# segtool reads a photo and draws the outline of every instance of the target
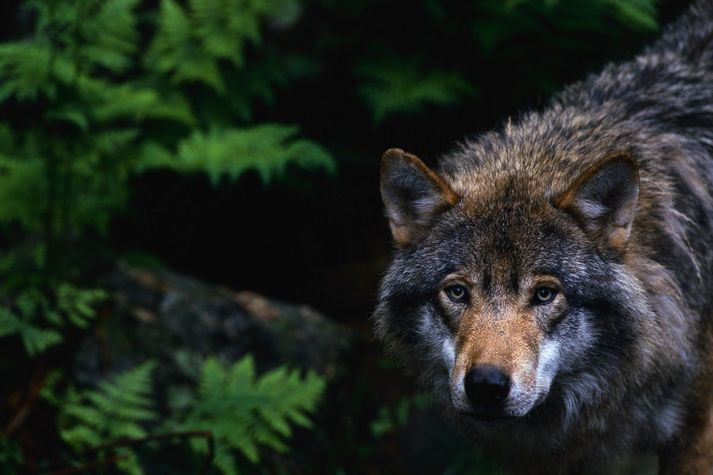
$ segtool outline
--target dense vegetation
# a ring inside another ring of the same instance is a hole
[[[168,444],[184,444],[187,473],[198,472],[208,459],[213,471],[228,474],[257,469],[265,453],[300,459],[304,473],[404,468],[385,459],[394,454],[395,435],[426,403],[401,387],[382,399],[365,369],[347,405],[336,398],[345,388],[327,388],[326,376],[291,368],[288,360],[257,374],[252,355],[224,362],[210,355],[177,387],[155,388],[153,361],[141,361],[87,387],[73,372],[77,349],[86,335],[106,331],[116,297],[102,285],[118,261],[175,267],[207,279],[315,305],[361,331],[388,245],[375,186],[379,153],[388,146],[403,145],[430,159],[454,140],[487,127],[527,106],[539,106],[553,90],[610,60],[628,57],[658,30],[659,18],[671,18],[682,6],[646,0],[510,0],[383,2],[372,0],[29,0],[8,3],[0,52],[0,341],[5,355],[0,365],[5,385],[0,391],[0,473],[88,466],[96,461],[125,473],[151,473],[172,458],[159,437],[176,437]],[[492,471],[484,461],[456,456],[446,464],[454,474],[473,470]],[[378,349],[365,344],[358,368],[385,366]],[[312,440],[305,448],[291,439],[295,430]],[[273,460],[261,467],[269,472],[283,466]],[[321,460],[304,460],[331,446]],[[329,425],[330,415],[319,410],[340,412]]]

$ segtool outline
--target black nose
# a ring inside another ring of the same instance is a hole
[[[466,375],[464,381],[465,391],[467,396],[471,402],[473,409],[479,412],[492,413],[500,412],[502,408],[503,404],[509,393],[510,387],[510,378],[500,369],[494,366],[486,365],[474,367]]]

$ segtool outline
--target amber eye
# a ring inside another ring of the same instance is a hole
[[[544,305],[552,302],[557,294],[557,290],[551,287],[547,286],[539,286],[535,291],[533,298],[533,303],[536,305]]]
[[[468,299],[468,291],[466,287],[459,284],[454,284],[456,285],[451,285],[445,288],[445,292],[448,297],[452,302],[457,303],[465,303]]]

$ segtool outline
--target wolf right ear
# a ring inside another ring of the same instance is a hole
[[[568,212],[576,218],[594,241],[616,253],[621,254],[626,250],[638,200],[639,187],[638,168],[633,158],[625,154],[620,154],[603,159],[586,170],[565,192],[555,199],[555,206]]]
[[[386,151],[382,157],[381,174],[381,192],[393,238],[397,246],[402,247],[415,243],[424,236],[435,216],[445,209],[456,204],[460,198],[450,188],[445,181],[432,171],[417,157],[402,150],[393,148]]]

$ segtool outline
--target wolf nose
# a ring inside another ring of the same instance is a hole
[[[495,366],[483,365],[472,369],[465,375],[464,382],[465,391],[473,407],[477,411],[492,412],[499,412],[503,404],[509,393],[511,381],[509,377],[501,370]]]

